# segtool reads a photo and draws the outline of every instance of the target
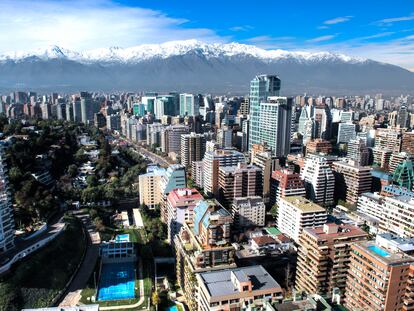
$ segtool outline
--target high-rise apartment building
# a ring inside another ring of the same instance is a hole
[[[168,193],[174,189],[179,188],[186,188],[186,179],[185,168],[181,165],[175,165],[171,165],[166,169],[155,166],[149,166],[147,169],[147,173],[139,176],[139,190],[140,204],[144,204],[151,208],[162,203]],[[164,222],[166,218],[166,212],[161,207],[161,215]]]
[[[219,196],[219,188],[218,184],[219,174],[219,168],[227,166],[235,166],[239,163],[246,163],[245,158],[243,154],[235,150],[231,149],[219,149],[211,151],[206,151],[203,161],[203,178],[204,192],[209,195]]]
[[[230,206],[235,198],[254,196],[262,196],[262,173],[261,169],[253,165],[248,165],[244,163],[239,163],[235,166],[223,166],[219,168],[218,187],[219,185],[219,197],[222,203],[226,206]]]
[[[408,132],[409,131],[402,133],[402,141],[401,150],[402,152],[406,152],[412,154],[414,154],[414,131]],[[413,126],[414,128],[414,123]],[[414,114],[413,115],[414,117]]]
[[[251,154],[251,164],[252,164],[260,168],[262,172],[262,174],[263,196],[265,203],[269,203],[270,197],[271,176],[273,171],[277,168],[279,162],[277,158],[273,156],[271,152],[265,151],[264,152],[254,153]]]
[[[325,157],[317,155],[308,155],[305,160],[305,163],[301,173],[301,178],[304,180],[307,197],[314,202],[318,204],[325,205],[330,205],[334,203],[334,196],[335,178],[331,168],[328,161]]]
[[[282,198],[278,201],[278,207],[277,226],[281,232],[287,235],[296,242],[299,243],[299,238],[304,228],[320,226],[327,222],[327,213],[325,209],[303,197],[295,196]]]
[[[380,222],[380,232],[389,232],[403,238],[410,237],[414,237],[414,198],[409,196],[403,195],[392,197],[385,197],[382,206],[382,210],[380,214],[382,219]]]
[[[383,150],[385,149],[389,150],[393,152],[399,152],[401,151],[402,139],[402,130],[400,129],[386,128],[379,128],[376,130],[375,137],[375,147]]]
[[[207,201],[202,200],[194,208],[192,221],[184,224],[179,233],[175,238],[176,258],[176,265],[177,281],[183,291],[189,310],[194,311],[199,310],[198,302],[199,292],[199,281],[196,274],[209,271],[224,269],[235,268],[234,258],[235,250],[231,243],[231,230],[232,218],[231,214],[216,201],[213,200]]]
[[[81,122],[85,123],[86,124],[90,123],[94,121],[94,113],[98,112],[99,110],[99,103],[96,102],[92,97],[92,95],[86,92],[81,92],[80,102],[81,114]]]
[[[185,115],[192,116],[198,116],[199,114],[200,107],[199,102],[199,97],[192,94],[191,94],[184,93],[179,95],[180,115],[181,116],[187,116]]]
[[[174,238],[179,232],[184,223],[189,222],[193,219],[193,211],[195,206],[202,200],[203,200],[203,196],[195,189],[183,188],[174,189],[168,194],[166,203],[167,209],[167,215],[166,220],[167,226],[168,240],[170,244],[173,244]]]
[[[350,259],[350,255],[351,243],[367,239],[368,235],[365,231],[355,226],[347,224],[339,225],[332,223],[321,226],[310,228],[305,228],[299,238],[298,259],[297,265],[295,287],[298,292],[305,292],[311,294],[330,295],[335,288],[339,289],[341,294],[343,295],[345,288]]]
[[[265,142],[272,150],[272,154],[278,157],[287,156],[290,151],[291,128],[292,116],[292,98],[269,96],[267,101],[260,103],[259,124],[259,135],[260,143]]]
[[[398,152],[393,152],[391,155],[390,159],[389,168],[389,172],[392,173],[394,172],[398,165],[402,164],[405,160],[410,161],[414,161],[414,154],[410,154],[405,152],[401,152],[397,153]]]
[[[13,208],[11,199],[11,195],[9,191],[9,187],[6,162],[5,157],[5,150],[7,146],[5,142],[0,142],[0,253],[8,251],[14,247],[14,229]]]
[[[270,203],[272,206],[280,200],[278,199],[293,196],[301,196],[305,197],[306,193],[304,182],[300,177],[300,174],[294,172],[294,171],[284,168],[273,171],[271,179],[271,188]]]
[[[243,228],[248,227],[253,227],[264,226],[265,224],[266,207],[263,200],[260,196],[252,196],[250,197],[242,197],[234,198],[231,208],[231,211],[233,219],[234,227],[238,230],[242,231]]]
[[[217,129],[217,144],[218,144],[220,148],[231,148],[233,145],[233,132],[232,128],[227,126],[220,127],[222,128]]]
[[[278,76],[274,75],[259,75],[252,80],[250,84],[250,119],[249,146],[249,150],[253,144],[260,144],[262,141],[260,135],[260,105],[262,102],[266,102],[269,96],[279,96],[281,81]]]
[[[333,169],[335,177],[335,198],[344,200],[351,204],[356,204],[361,193],[371,192],[372,182],[371,167],[367,166],[360,166],[345,162],[338,161],[333,163]]]
[[[365,166],[369,165],[370,159],[370,153],[363,139],[357,138],[349,141],[347,148],[347,158],[355,163],[355,165],[364,166]]]
[[[317,138],[319,139],[314,139],[306,143],[306,154],[320,154],[318,153],[326,154],[330,154],[332,151],[332,145],[329,141],[322,139]]]
[[[372,241],[357,242],[351,246],[351,255],[345,292],[345,307],[350,310],[394,311],[397,310],[407,311],[412,309],[414,305],[414,258],[402,253],[393,252],[378,245]]]
[[[338,129],[337,143],[349,143],[349,141],[356,138],[356,125],[350,122],[348,123],[340,123]]]
[[[197,161],[201,161],[204,156],[206,149],[206,134],[199,134],[192,132],[189,134],[185,134],[181,135],[181,164],[187,167],[190,167],[192,162]]]
[[[188,134],[189,130],[188,126],[180,124],[175,125],[171,125],[164,128],[161,134],[161,149],[164,153],[168,154],[172,153],[176,155],[181,155],[181,135]]]

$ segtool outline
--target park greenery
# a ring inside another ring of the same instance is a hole
[[[69,216],[64,218],[67,225],[63,233],[60,235],[46,247],[32,255],[26,259],[14,265],[12,269],[7,275],[3,276],[0,282],[0,311],[11,311],[20,310],[23,308],[37,308],[50,306],[57,295],[59,295],[75,271],[83,255],[86,248],[86,238],[79,221],[73,217]]]

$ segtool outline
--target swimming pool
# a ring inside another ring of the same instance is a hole
[[[125,263],[111,263],[103,264],[101,272],[101,276],[99,282],[98,297],[98,301],[109,300],[118,300],[134,298],[135,296],[135,281],[134,262],[127,262]]]
[[[372,246],[368,246],[368,250],[369,249],[378,255],[382,257],[388,257],[390,254],[388,252],[381,248],[375,245],[370,245]]]
[[[118,242],[128,242],[130,241],[130,237],[129,234],[119,234],[121,235],[117,235],[115,238],[115,241]]]
[[[167,311],[178,311],[178,309],[176,305],[172,305],[174,306],[169,306],[167,309]]]

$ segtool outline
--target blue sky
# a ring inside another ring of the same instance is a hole
[[[414,71],[414,1],[375,1],[371,0],[321,1],[268,0],[242,1],[210,0],[202,1],[152,0],[133,1],[121,0],[76,1],[26,0],[1,0],[0,5],[0,52],[15,50],[30,50],[56,44],[69,49],[80,50],[118,46],[127,47],[145,43],[159,43],[174,40],[197,39],[209,42],[237,42],[256,45],[266,49],[276,49],[322,51],[332,51],[392,63]]]

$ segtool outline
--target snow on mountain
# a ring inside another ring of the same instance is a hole
[[[299,62],[318,61],[337,61],[351,63],[357,63],[366,61],[366,60],[345,55],[327,52],[292,52],[280,49],[274,50],[265,50],[252,45],[236,43],[220,44],[222,43],[206,43],[196,40],[187,40],[183,41],[172,41],[161,44],[145,44],[128,48],[113,47],[96,49],[82,52],[78,52],[56,46],[51,46],[46,49],[39,49],[29,52],[10,52],[0,55],[0,61],[20,61],[32,57],[44,60],[61,58],[76,61],[82,63],[111,63],[115,62],[126,63],[138,63],[142,61],[158,58],[164,59],[174,56],[184,55],[190,53],[196,53],[204,56],[208,58],[231,57],[235,56],[248,57],[253,57],[265,61],[284,60],[293,59]]]

